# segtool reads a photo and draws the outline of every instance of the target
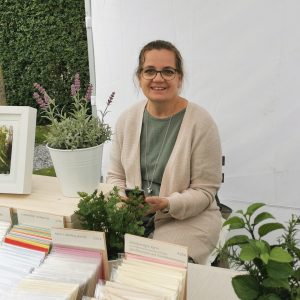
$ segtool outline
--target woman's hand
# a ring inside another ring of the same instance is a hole
[[[169,200],[165,198],[163,198],[156,196],[152,196],[150,197],[146,197],[144,201],[150,205],[150,211],[147,213],[153,213],[159,210],[161,210],[165,209],[169,207]]]

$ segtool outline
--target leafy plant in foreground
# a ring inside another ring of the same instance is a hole
[[[300,223],[300,218],[293,215],[286,227],[282,224],[276,221],[265,223],[266,220],[275,219],[270,213],[266,212],[257,213],[258,208],[259,209],[266,204],[260,203],[254,203],[248,207],[246,211],[238,210],[236,215],[228,219],[223,226],[229,226],[229,230],[242,230],[247,234],[237,234],[228,239],[222,251],[226,253],[230,266],[237,269],[247,271],[247,274],[235,276],[232,280],[233,287],[238,297],[243,300],[300,300],[300,256],[299,241],[295,238],[298,231],[297,227]],[[270,244],[263,238],[272,231],[282,229],[283,233],[280,237],[277,244]]]
[[[138,194],[138,188],[135,188],[126,201],[118,194],[118,188],[115,186],[106,198],[102,192],[98,195],[96,191],[89,195],[85,193],[79,193],[81,199],[78,205],[78,210],[75,212],[78,216],[83,228],[89,230],[105,232],[108,251],[108,255],[110,259],[116,258],[118,253],[124,252],[124,237],[125,233],[141,236],[144,234],[144,229],[141,219],[145,214],[149,207],[144,201],[143,197]]]

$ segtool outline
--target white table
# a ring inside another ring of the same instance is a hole
[[[65,227],[76,228],[79,226],[77,218],[73,211],[78,210],[79,197],[70,198],[62,195],[57,177],[42,176],[38,175],[32,175],[32,190],[31,194],[6,194],[0,193],[0,206],[12,208],[13,213],[17,213],[17,209],[22,209],[63,216],[65,220]],[[112,189],[112,185],[104,184],[99,183],[99,190],[106,194]]]
[[[52,177],[33,175],[33,181],[32,194],[26,195],[0,194],[0,206],[4,206],[12,208],[15,213],[19,209],[25,209],[53,214],[61,215],[65,217],[66,227],[76,227],[74,223],[74,210],[76,210],[80,198],[69,198],[62,196],[59,187],[58,180],[56,177]],[[236,300],[238,299],[234,292],[231,283],[231,277],[241,273],[231,270],[195,264],[188,264],[187,300]],[[106,194],[113,186],[105,184],[100,184],[98,188]]]

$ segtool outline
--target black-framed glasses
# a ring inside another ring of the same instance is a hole
[[[156,77],[159,72],[161,76],[164,80],[172,80],[175,78],[177,71],[176,69],[172,68],[165,68],[161,70],[157,70],[153,68],[144,68],[146,69],[142,69],[141,74],[144,79],[148,80],[152,80]]]

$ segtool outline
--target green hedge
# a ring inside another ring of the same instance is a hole
[[[0,64],[2,64],[3,70],[7,104],[20,106],[25,105],[37,107],[32,95],[34,81],[42,84],[52,98],[55,98],[61,107],[69,104],[71,100],[70,95],[70,87],[75,73],[80,72],[82,85],[87,86],[89,79],[87,41],[86,33],[84,0],[0,0]],[[40,116],[37,123],[41,123]]]

